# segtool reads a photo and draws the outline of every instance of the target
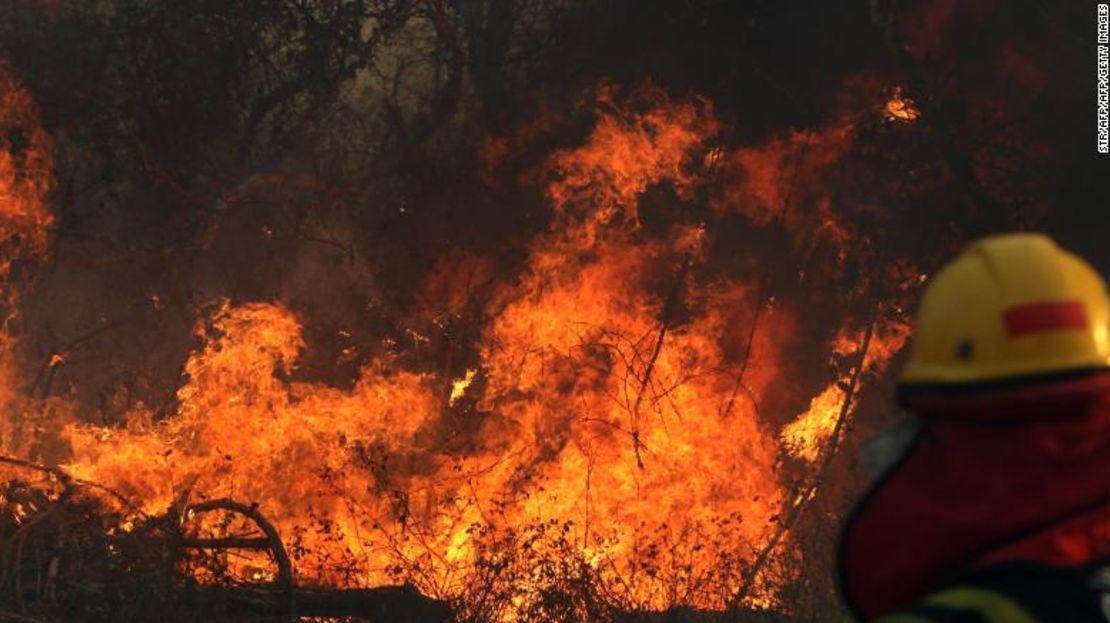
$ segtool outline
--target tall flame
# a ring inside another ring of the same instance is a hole
[[[662,185],[689,203],[710,180],[706,156],[720,125],[703,99],[675,101],[650,85],[637,92],[637,106],[621,106],[611,85],[599,88],[596,126],[580,146],[556,151],[543,166],[544,191],[554,211],[552,228],[534,238],[520,278],[496,286],[477,345],[477,363],[457,379],[407,371],[386,355],[366,364],[350,390],[296,379],[298,358],[307,347],[297,315],[279,302],[221,303],[197,323],[198,347],[187,359],[174,413],[159,421],[140,404],[121,429],[71,422],[62,432],[72,454],[65,468],[78,478],[105,484],[151,514],[200,498],[229,497],[255,503],[287,539],[299,581],[328,586],[367,586],[405,579],[434,595],[458,596],[490,569],[491,544],[510,542],[536,555],[569,556],[629,607],[726,606],[774,529],[776,516],[789,501],[777,472],[783,449],[811,461],[828,437],[844,394],[836,381],[814,397],[810,410],[780,432],[758,410],[773,386],[786,380],[785,348],[794,340],[798,322],[787,306],[770,303],[757,284],[703,270],[711,228],[694,218],[652,233],[639,222],[644,193]],[[844,247],[854,234],[824,201],[813,224],[784,207],[790,167],[802,143],[812,143],[810,158],[831,163],[844,149],[853,128],[846,122],[817,132],[797,132],[724,156],[743,181],[712,199],[717,210],[740,212],[760,226],[780,217],[786,229]],[[0,192],[4,192],[4,239],[25,231],[32,248],[41,249],[50,220],[44,199],[49,177],[29,178],[28,171],[50,170],[40,156],[15,158],[10,144],[0,154]],[[901,345],[905,331],[883,326],[863,365],[875,374]],[[517,606],[535,599],[542,573],[534,565],[515,588]],[[832,346],[835,353],[853,353],[861,340],[858,328],[844,330]],[[29,131],[29,145],[44,150],[45,136]],[[240,571],[255,580],[265,574],[245,565]],[[764,595],[748,595],[750,603],[769,603]]]
[[[17,411],[20,397],[14,387],[16,371],[12,351],[15,345],[13,327],[19,298],[19,283],[13,277],[15,262],[39,259],[46,254],[49,230],[54,220],[47,199],[53,185],[53,162],[51,157],[49,137],[39,124],[37,110],[29,93],[11,74],[5,63],[0,58],[0,407],[5,415],[0,421],[0,448],[17,452],[21,443],[12,414]]]

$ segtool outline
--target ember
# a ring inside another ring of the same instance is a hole
[[[915,105],[912,99],[904,97],[901,87],[897,87],[886,104],[886,115],[890,120],[904,122],[911,122],[915,120],[920,116],[920,112]]]

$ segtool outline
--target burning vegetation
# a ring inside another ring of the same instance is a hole
[[[835,608],[825,560],[835,519],[860,485],[850,457],[863,430],[891,421],[881,403],[887,371],[910,335],[907,312],[929,266],[975,230],[1034,223],[1067,193],[1031,178],[1018,194],[1013,152],[987,142],[1020,111],[1006,89],[1048,92],[1048,76],[1027,51],[1008,46],[987,56],[1007,68],[994,85],[976,84],[959,116],[936,75],[961,28],[974,28],[992,3],[961,14],[950,2],[926,2],[904,14],[877,2],[837,18],[838,30],[865,32],[872,42],[810,71],[785,66],[783,79],[814,96],[805,107],[756,83],[763,71],[730,69],[734,51],[706,61],[686,36],[716,47],[735,33],[704,24],[726,17],[748,34],[745,53],[774,48],[782,15],[710,3],[678,10],[665,3],[492,2],[2,3],[0,89],[1,460],[5,484],[0,497],[0,620],[398,620],[441,621],[810,620]],[[635,72],[595,39],[620,16],[637,16],[623,43],[633,47],[666,26],[674,51],[717,65],[688,77],[652,53]],[[1027,147],[1020,157],[1047,163],[1060,147],[1041,126],[1005,135]],[[36,52],[67,31],[87,35],[62,58],[42,59]],[[564,57],[598,59],[589,69],[561,70]]]

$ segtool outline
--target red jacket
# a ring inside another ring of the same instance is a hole
[[[999,563],[1025,561],[1060,567],[1079,567],[1110,560],[1110,374],[1105,374],[976,392],[908,394],[903,404],[920,415],[924,423],[918,437],[901,461],[871,491],[851,514],[842,537],[839,562],[841,589],[850,607],[865,621],[907,607],[960,575]]]

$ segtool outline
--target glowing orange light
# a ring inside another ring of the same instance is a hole
[[[920,112],[913,100],[902,95],[902,89],[896,86],[891,97],[886,103],[884,111],[885,115],[888,120],[903,122],[910,122],[914,121],[920,117]]]

